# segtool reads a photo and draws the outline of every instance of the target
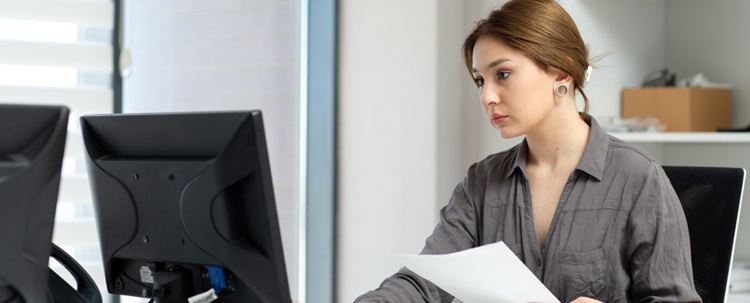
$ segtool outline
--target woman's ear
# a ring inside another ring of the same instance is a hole
[[[571,82],[571,76],[565,72],[557,68],[550,66],[548,69],[548,74],[549,72],[552,77],[554,77],[554,81],[558,83],[563,82]]]

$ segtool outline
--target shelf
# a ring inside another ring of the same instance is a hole
[[[747,133],[743,132],[735,133],[729,132],[725,133],[711,132],[674,132],[670,133],[666,132],[644,132],[640,133],[636,132],[622,133],[612,132],[611,135],[627,142],[658,143],[750,143],[750,132]]]

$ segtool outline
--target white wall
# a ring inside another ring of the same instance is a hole
[[[732,122],[733,127],[746,127],[750,122],[750,75],[750,60],[747,59],[750,54],[750,20],[747,15],[750,10],[750,1],[739,0],[706,1],[696,0],[668,0],[667,5],[666,25],[667,33],[666,40],[667,64],[681,79],[701,72],[714,82],[732,83],[733,87]]]
[[[339,100],[338,127],[339,131],[337,291],[338,302],[350,302],[359,295],[378,286],[383,280],[402,266],[387,256],[387,252],[418,253],[437,222],[437,209],[448,201],[447,195],[460,178],[460,173],[454,171],[460,160],[460,105],[460,88],[452,76],[459,67],[457,42],[446,42],[461,39],[453,24],[460,29],[461,15],[447,14],[462,8],[451,1],[365,1],[350,0],[339,2]]]
[[[436,146],[437,158],[435,164],[437,168],[437,194],[436,205],[439,209],[446,204],[456,185],[465,174],[467,167],[461,161],[464,152],[463,147],[464,130],[463,109],[464,97],[462,80],[468,79],[466,70],[462,61],[460,47],[465,35],[463,30],[464,20],[461,13],[464,9],[461,1],[440,1],[437,8],[437,50],[438,57],[436,62],[437,68],[437,109],[438,113],[436,122],[437,138]]]

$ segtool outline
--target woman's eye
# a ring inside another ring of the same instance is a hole
[[[479,87],[482,87],[484,84],[484,79],[482,78],[475,78],[474,80],[475,84]]]
[[[503,80],[508,78],[510,74],[509,72],[498,72],[498,75],[497,73],[498,78]]]

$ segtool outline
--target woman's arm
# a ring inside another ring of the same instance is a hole
[[[644,184],[630,215],[628,228],[630,239],[628,250],[630,262],[632,284],[631,289],[631,300],[639,302],[697,302],[701,301],[694,288],[688,229],[684,213],[679,200],[663,170],[657,163],[652,162],[650,171],[646,173]]]

